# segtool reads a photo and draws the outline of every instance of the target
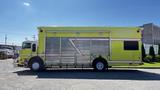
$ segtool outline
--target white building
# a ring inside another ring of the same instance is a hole
[[[148,53],[149,55],[149,50],[150,46],[153,46],[155,51],[155,54],[158,54],[158,46],[160,43],[160,27],[156,25],[152,24],[154,23],[150,23],[148,24],[144,24],[143,27],[144,28],[142,32],[142,41],[144,44],[145,50],[147,55]]]

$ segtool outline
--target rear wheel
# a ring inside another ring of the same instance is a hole
[[[97,58],[99,59],[94,60],[93,65],[94,70],[99,71],[103,71],[108,70],[108,65],[106,61],[104,60],[106,59],[101,59]]]
[[[97,62],[96,65],[96,69],[99,70],[103,70],[105,65],[104,64],[104,63],[100,61],[101,62]]]

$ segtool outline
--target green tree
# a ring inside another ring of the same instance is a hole
[[[160,55],[160,45],[158,45],[158,55]]]
[[[144,62],[144,59],[146,56],[144,45],[142,43],[142,48],[141,46],[142,50],[142,59]]]
[[[150,46],[149,53],[150,56],[151,54],[152,58],[152,62],[155,61],[155,54],[154,47],[152,46]]]

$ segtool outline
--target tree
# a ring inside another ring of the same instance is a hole
[[[160,55],[160,45],[158,45],[158,55]]]
[[[154,47],[152,46],[150,46],[149,52],[150,53],[148,54],[152,56],[152,61],[156,60],[155,59],[155,54]]]
[[[142,59],[144,62],[144,59],[146,56],[144,45],[142,43],[142,48],[141,46],[142,50],[141,48],[142,52]]]

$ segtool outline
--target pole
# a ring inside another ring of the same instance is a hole
[[[33,40],[36,41],[36,38],[34,34],[33,36]]]
[[[5,45],[7,45],[7,35],[5,33]]]

